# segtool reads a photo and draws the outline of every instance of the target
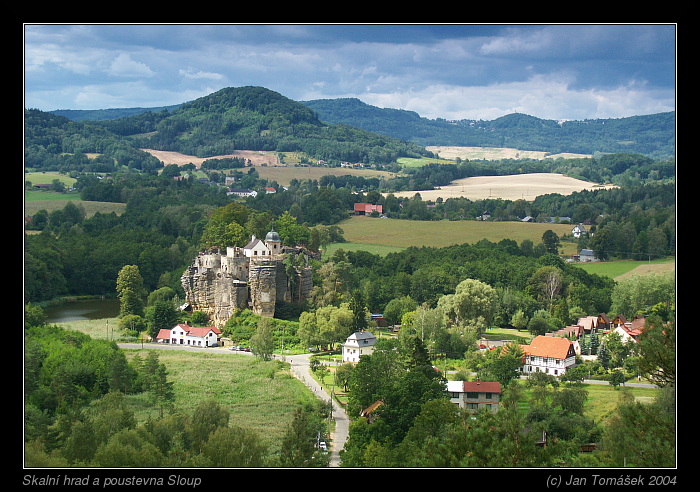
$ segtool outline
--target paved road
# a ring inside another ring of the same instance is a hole
[[[343,449],[348,436],[349,420],[345,410],[339,406],[336,401],[332,400],[329,394],[328,388],[322,388],[312,376],[310,370],[309,358],[312,354],[303,354],[285,357],[290,362],[292,374],[310,388],[318,398],[325,402],[332,401],[332,419],[336,422],[331,434],[330,450],[331,454],[330,467],[338,467],[340,464],[339,451]]]
[[[336,402],[332,400],[332,415],[335,425],[330,437],[331,441],[329,448],[331,454],[330,467],[340,467],[339,451],[343,449],[348,436],[349,420],[345,411]],[[287,356],[283,359],[290,363],[292,375],[301,381],[321,400],[327,402],[331,400],[328,388],[322,388],[311,375],[309,359],[312,354],[302,354],[298,355]],[[119,347],[127,349],[154,349],[200,351],[213,351],[227,353],[232,353],[228,347],[209,348],[178,345],[147,343],[142,345],[138,343],[119,343]],[[248,352],[236,351],[237,354],[252,354]],[[282,360],[282,356],[274,355],[275,359]]]

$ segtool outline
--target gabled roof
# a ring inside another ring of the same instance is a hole
[[[160,329],[158,335],[157,333],[156,339],[159,339],[170,340],[171,330],[167,329]]]
[[[463,381],[463,392],[470,392],[493,393],[501,393],[501,386],[499,382],[492,382],[470,381]]]
[[[211,326],[207,327],[189,327],[188,335],[196,337],[204,337],[211,331],[218,335],[222,332],[218,328]]]
[[[577,325],[582,327],[586,330],[590,330],[597,327],[598,321],[598,316],[587,316],[578,319]]]
[[[172,328],[180,328],[185,331],[187,335],[197,337],[203,338],[211,331],[218,335],[221,334],[221,330],[214,326],[202,327],[192,327],[186,324],[181,323]],[[165,331],[169,332],[167,336],[162,338],[170,338],[170,330],[161,330],[161,332]],[[160,332],[158,338],[160,338]]]
[[[382,400],[377,400],[372,404],[368,407],[361,411],[360,416],[363,417],[370,415],[373,412],[380,406],[384,403]]]
[[[370,339],[374,339],[376,338],[371,332],[363,330],[364,331],[356,332],[354,333],[347,338],[347,341],[356,340]]]
[[[254,249],[256,245],[261,244],[265,244],[259,239],[254,236],[253,236],[249,242],[245,245],[243,249],[249,250],[250,249]]]
[[[530,345],[524,345],[522,346],[526,354],[532,356],[538,356],[559,359],[566,359],[572,344],[568,339],[560,337],[537,336],[531,341]]]

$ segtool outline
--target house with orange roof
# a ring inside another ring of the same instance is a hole
[[[213,326],[205,327],[192,327],[183,322],[170,329],[161,329],[156,338],[158,343],[165,343],[179,345],[184,345],[200,347],[208,347],[217,346],[220,341],[221,332],[218,328]]]
[[[526,375],[536,372],[541,372],[558,377],[564,374],[566,370],[576,365],[576,356],[574,344],[566,338],[560,337],[537,336],[531,341],[529,345],[521,345],[524,352],[524,363],[521,371]]]

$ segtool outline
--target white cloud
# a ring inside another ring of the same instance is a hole
[[[156,74],[145,64],[140,62],[134,61],[128,53],[120,53],[112,62],[108,71],[109,75],[121,77],[151,77]]]
[[[201,79],[222,80],[225,78],[223,74],[211,72],[197,71],[191,68],[186,69],[188,70],[181,69],[178,71],[179,75],[187,79]]]
[[[519,112],[547,119],[575,119],[616,118],[670,111],[675,109],[673,91],[654,91],[632,85],[606,90],[602,89],[572,90],[569,85],[571,79],[565,75],[534,75],[526,81],[477,86],[432,85],[423,89],[403,92],[372,93],[358,94],[358,98],[369,104],[380,107],[399,108],[414,111],[427,118],[492,120],[509,113]]]

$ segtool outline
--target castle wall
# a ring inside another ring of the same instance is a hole
[[[181,281],[187,301],[193,310],[204,311],[215,326],[222,327],[233,314],[236,309],[250,308],[254,313],[262,316],[273,317],[275,312],[275,302],[280,301],[297,302],[308,297],[312,288],[312,270],[309,266],[296,271],[293,282],[289,282],[282,256],[248,257],[242,249],[228,247],[225,256],[216,248],[200,253],[193,261],[192,265],[182,274]]]

